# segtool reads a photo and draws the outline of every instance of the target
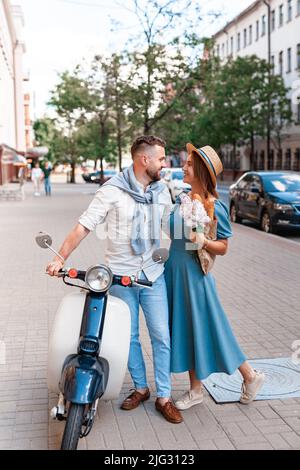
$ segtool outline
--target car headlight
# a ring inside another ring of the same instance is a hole
[[[90,290],[97,292],[103,292],[107,290],[111,287],[113,279],[113,274],[111,270],[107,266],[103,265],[96,265],[89,268],[86,273],[85,277],[85,281]]]
[[[286,211],[290,211],[292,210],[292,206],[289,204],[274,203],[274,208],[275,210]]]

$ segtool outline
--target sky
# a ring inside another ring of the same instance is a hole
[[[24,39],[26,44],[25,71],[29,73],[30,80],[28,86],[33,98],[32,113],[34,119],[41,116],[47,112],[47,103],[50,91],[58,80],[58,73],[68,69],[72,69],[83,57],[88,58],[98,53],[107,53],[121,50],[130,36],[137,32],[137,19],[128,9],[132,4],[132,0],[11,0],[11,3],[21,5],[25,20]],[[204,36],[209,36],[221,28],[231,19],[251,4],[254,0],[192,0],[199,5],[203,13],[213,10],[223,11],[222,17],[211,24],[207,21],[199,24],[199,28]],[[119,22],[122,27],[117,34],[111,31],[111,20]],[[187,13],[187,28],[188,26],[188,11]]]

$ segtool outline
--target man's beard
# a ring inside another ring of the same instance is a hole
[[[152,182],[160,181],[161,179],[160,172],[161,170],[155,172],[147,169],[146,172],[146,173],[149,177],[151,179],[151,183]]]

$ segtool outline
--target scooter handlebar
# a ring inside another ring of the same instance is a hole
[[[146,287],[151,287],[153,286],[153,282],[145,280],[141,280],[137,279],[136,281],[135,279],[135,283]]]
[[[79,279],[83,281],[85,280],[85,277],[86,271],[78,271],[74,269],[66,268],[62,268],[64,269],[60,269],[58,273],[58,277],[69,277],[75,279]],[[127,284],[128,286],[133,285],[138,285],[150,288],[153,286],[153,282],[147,280],[134,278],[134,277],[130,278],[129,276],[129,281],[131,278],[131,282]],[[114,280],[118,282],[115,283],[121,283],[122,285],[122,277],[124,276],[120,276],[114,275]]]

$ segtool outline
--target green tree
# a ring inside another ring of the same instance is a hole
[[[79,68],[77,67],[73,73],[66,71],[59,75],[59,82],[51,93],[51,98],[49,103],[55,110],[58,116],[57,126],[62,129],[65,139],[65,161],[71,164],[71,183],[75,183],[75,169],[81,155],[76,145],[76,135],[78,128],[82,123],[86,107],[89,102],[89,93],[86,87],[86,82],[79,76]]]
[[[253,169],[255,137],[266,137],[269,100],[272,104],[272,113],[276,121],[286,124],[289,120],[289,115],[286,106],[287,102],[286,97],[288,91],[281,77],[269,75],[270,67],[266,61],[260,59],[256,56],[239,57],[235,60],[230,60],[223,65],[214,57],[202,64],[205,72],[203,76],[202,89],[205,110],[202,114],[197,132],[205,136],[205,127],[209,126],[214,136],[211,141],[218,147],[225,144],[232,144],[234,151],[234,156],[238,144],[250,144],[250,164]]]
[[[49,149],[48,154],[44,156],[47,160],[51,161],[54,166],[58,163],[63,160],[65,154],[66,148],[66,139],[63,134],[62,130],[57,127],[55,120],[48,117],[45,117],[38,119],[34,122],[33,127],[35,137],[35,141],[36,145],[40,146],[44,146]]]

